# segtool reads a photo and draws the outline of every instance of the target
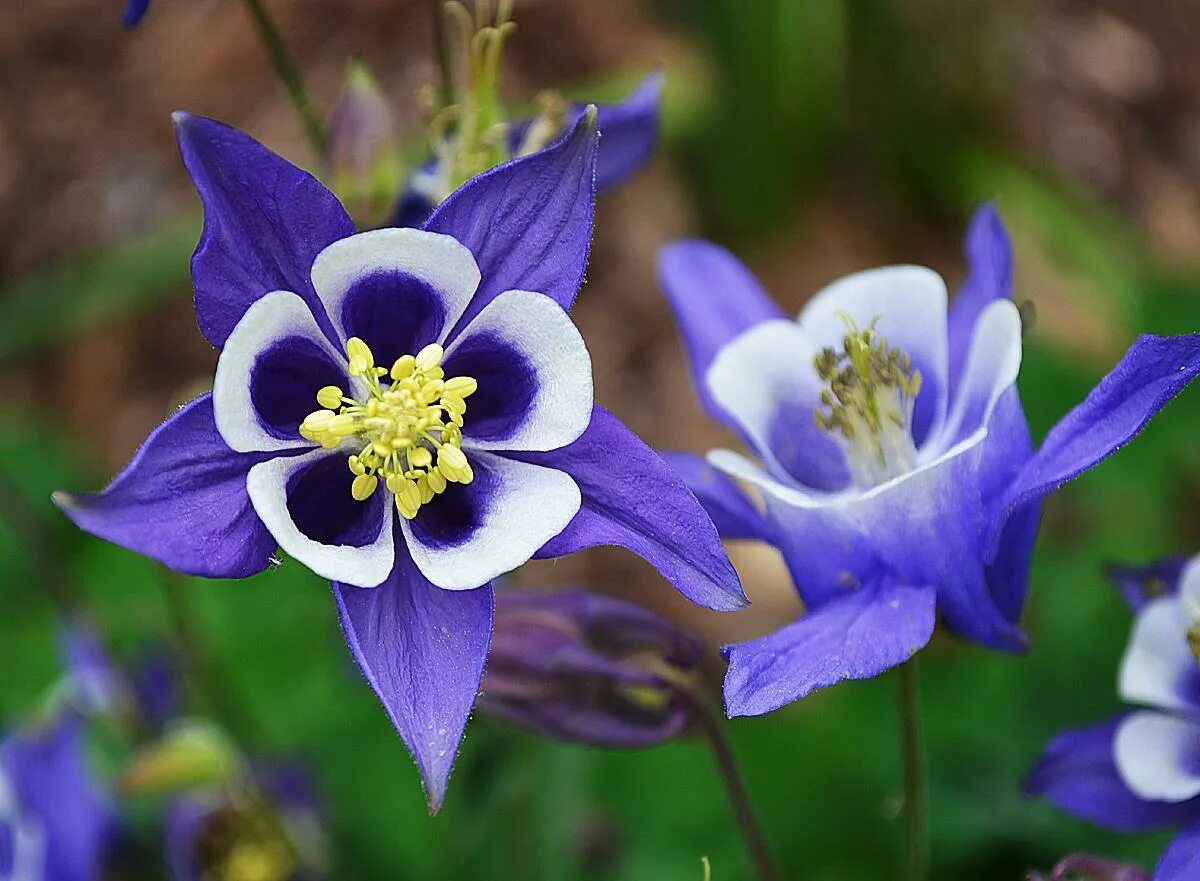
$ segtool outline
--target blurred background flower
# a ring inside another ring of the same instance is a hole
[[[1092,386],[1138,331],[1195,332],[1200,309],[1200,19],[1189,4],[1062,0],[1033,4],[965,4],[951,0],[760,0],[617,0],[601,4],[519,0],[506,50],[504,96],[516,119],[542,88],[559,88],[567,99],[618,102],[652,69],[664,72],[661,148],[643,171],[600,201],[586,291],[574,313],[596,362],[597,395],[657,448],[703,449],[731,443],[693,400],[682,351],[653,275],[657,248],[678,236],[703,235],[735,250],[791,315],[828,280],[894,261],[939,266],[953,290],[965,273],[958,240],[973,204],[993,199],[1014,236],[1016,301],[1031,315],[1019,387],[1035,440]],[[148,633],[175,643],[180,620],[203,656],[185,675],[191,711],[226,718],[252,753],[303,755],[328,806],[332,876],[344,879],[510,877],[695,881],[697,856],[709,855],[717,879],[745,873],[745,858],[708,755],[687,738],[639,751],[581,749],[477,719],[453,777],[458,794],[438,821],[427,821],[411,763],[345,656],[326,587],[290,560],[244,584],[165,590],[157,566],[61,528],[47,501],[55,486],[94,486],[119,468],[140,439],[212,372],[216,354],[196,335],[187,265],[200,223],[167,115],[182,106],[229,121],[299,163],[314,160],[242,9],[234,0],[159,3],[133,32],[85,0],[6,6],[0,83],[0,470],[16,487],[0,494],[48,531],[50,561],[80,580],[96,628],[123,657],[135,657]],[[1049,502],[1033,566],[1027,657],[986,656],[937,639],[923,655],[936,878],[1012,878],[1081,850],[1151,866],[1168,839],[1105,833],[1021,794],[1020,778],[1056,731],[1090,724],[1121,707],[1110,677],[1079,672],[1115,670],[1128,633],[1128,609],[1103,582],[1105,561],[1151,559],[1200,547],[1200,398],[1192,389],[1133,445]],[[854,683],[729,729],[780,863],[817,881],[875,881],[890,874],[898,841],[893,801],[897,763],[890,682]],[[300,61],[322,117],[336,102],[351,57],[368,66],[389,99],[408,171],[427,158],[418,89],[438,76],[425,0],[365,0],[350,7],[311,0],[266,0]],[[730,547],[755,606],[733,616],[694,614],[641,562],[606,550],[524,570],[521,588],[584,583],[629,599],[697,632],[712,646],[766,634],[800,612],[784,566],[771,549],[736,543]],[[10,521],[0,522],[1,718],[11,728],[56,674],[54,570],[38,563]]]

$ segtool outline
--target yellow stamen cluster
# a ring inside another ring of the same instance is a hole
[[[200,832],[194,857],[204,878],[214,881],[282,881],[293,876],[300,867],[297,853],[286,832],[268,807],[256,802],[241,808],[231,808],[217,813]]]
[[[318,409],[305,418],[299,429],[302,436],[331,450],[350,443],[358,450],[347,458],[353,477],[350,494],[360,502],[371,497],[381,481],[392,494],[399,513],[411,520],[422,506],[444,491],[449,483],[470,484],[474,475],[461,446],[466,399],[477,390],[477,381],[469,376],[446,379],[441,363],[444,352],[439,344],[430,344],[415,355],[400,356],[389,369],[376,366],[373,354],[363,339],[351,338],[346,347],[350,375],[363,381],[369,393],[363,403],[345,396],[338,386],[326,386],[317,392]],[[380,383],[387,376],[390,384]]]
[[[913,405],[921,386],[921,373],[913,368],[909,356],[896,348],[889,348],[886,340],[874,330],[877,320],[861,331],[849,316],[841,315],[847,327],[840,350],[825,348],[814,359],[814,368],[826,387],[821,394],[822,407],[815,408],[815,419],[818,426],[848,442],[847,461],[857,484],[866,487],[874,486],[912,467],[916,456],[910,432]]]

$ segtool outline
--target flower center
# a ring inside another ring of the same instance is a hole
[[[917,455],[910,429],[914,402],[921,385],[921,373],[913,369],[910,358],[898,349],[888,347],[886,340],[874,330],[877,320],[861,331],[850,317],[842,314],[847,330],[840,350],[825,348],[814,359],[814,366],[825,387],[821,394],[822,406],[815,408],[815,423],[841,442],[852,478],[857,486],[867,489],[912,470],[916,463]]]
[[[350,375],[361,379],[369,392],[363,403],[347,397],[336,385],[319,389],[316,399],[321,408],[306,416],[300,427],[300,435],[330,450],[349,443],[359,450],[347,458],[350,470],[355,476],[350,489],[354,499],[364,501],[372,496],[381,481],[393,495],[400,515],[411,520],[420,508],[446,489],[448,483],[470,484],[474,473],[461,448],[465,401],[479,387],[475,379],[466,376],[446,379],[441,363],[445,351],[439,344],[430,344],[415,355],[400,356],[389,369],[376,366],[369,346],[356,336],[346,344]],[[380,384],[384,376],[390,377],[390,385]]]

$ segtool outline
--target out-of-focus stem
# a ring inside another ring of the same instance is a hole
[[[428,0],[435,44],[435,49],[440,77],[440,96],[441,108],[449,107],[455,103],[455,92],[454,73],[446,25],[446,13],[443,0]]]
[[[682,685],[678,688],[693,707],[697,725],[711,749],[740,831],[755,868],[759,881],[780,881],[780,877],[751,803],[730,742],[725,732],[724,722],[707,698],[690,687]]]
[[[306,89],[301,71],[270,14],[261,0],[244,0],[245,6],[253,22],[257,33],[276,75],[284,89],[299,119],[317,159],[324,159],[324,130],[314,111]]]
[[[901,876],[906,881],[927,881],[929,869],[929,839],[927,809],[927,786],[917,664],[914,658],[901,665],[898,671],[900,740],[903,759],[905,835],[906,840],[903,872]]]

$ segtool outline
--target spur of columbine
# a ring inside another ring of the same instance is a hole
[[[728,450],[672,458],[727,538],[752,538],[774,544],[783,554],[808,613],[801,620],[759,640],[727,647],[726,704],[730,715],[762,714],[844,678],[867,678],[905,661],[930,640],[937,615],[958,636],[995,649],[1014,650],[1025,644],[1019,626],[1042,498],[1125,444],[1200,371],[1200,336],[1140,337],[1113,371],[1033,449],[1016,386],[1022,352],[1021,317],[1011,298],[1011,246],[997,214],[987,206],[975,216],[967,240],[970,276],[949,309],[946,286],[936,272],[915,266],[884,268],[848,276],[816,294],[796,321],[788,320],[738,261],[717,246],[696,241],[672,244],[661,255],[661,280],[683,335],[702,404],[743,439],[759,461]],[[750,486],[763,505],[753,504],[737,483]]]
[[[431,809],[437,808],[478,687],[492,629],[492,579],[535,557],[554,557],[597,545],[623,545],[646,559],[689,599],[713,609],[737,608],[745,601],[711,520],[677,475],[606,410],[594,405],[589,355],[567,312],[582,282],[591,232],[597,140],[595,112],[589,112],[553,146],[477,176],[445,200],[422,228],[356,232],[342,205],[321,184],[246,136],[214,121],[181,114],[175,120],[182,156],[205,205],[205,228],[192,262],[197,317],[204,336],[221,350],[212,394],[194,400],[150,435],[127,468],[99,495],[57,495],[63,511],[81,528],[189,574],[239,578],[265,569],[277,547],[331,581],[349,648],[419,766]]]
[[[1200,749],[1200,610],[1200,559],[1198,555],[1185,565],[1180,560],[1166,560],[1139,570],[1123,569],[1111,573],[1137,618],[1120,669],[1119,690],[1124,701],[1144,706],[1095,726],[1061,733],[1049,745],[1025,784],[1028,793],[1045,797],[1066,812],[1114,831],[1129,832],[1171,827],[1183,829],[1167,847],[1154,872],[1152,881],[1188,881],[1200,875],[1200,776],[1195,759]]]

